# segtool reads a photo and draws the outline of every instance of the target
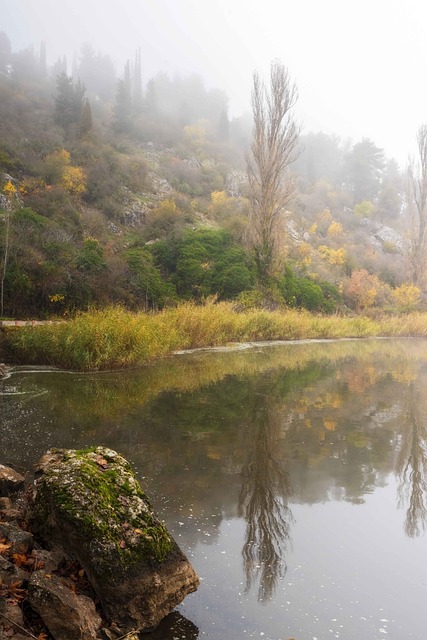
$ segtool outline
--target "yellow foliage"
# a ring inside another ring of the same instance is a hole
[[[313,223],[309,229],[308,230],[309,234],[312,235],[316,233],[317,231],[318,226],[317,223]]]
[[[329,209],[327,208],[325,208],[318,216],[318,218],[319,222],[324,223],[332,222],[332,216]]]
[[[325,259],[329,264],[333,265],[340,266],[344,265],[346,257],[346,252],[344,248],[335,249],[328,247],[324,245],[320,245],[318,250],[323,259]]]
[[[311,245],[308,243],[303,242],[305,243],[301,243],[298,247],[298,252],[299,256],[304,262],[307,265],[311,263]]]
[[[353,270],[347,289],[347,294],[355,303],[357,309],[365,309],[373,305],[382,287],[382,284],[379,278],[373,274],[369,274],[366,269]]]
[[[324,418],[323,421],[323,425],[327,431],[333,431],[335,430],[337,425],[336,421],[326,418]]]
[[[342,405],[342,398],[340,395],[336,394],[327,394],[326,399],[328,405],[336,409],[341,407]]]
[[[153,211],[153,214],[161,216],[175,215],[178,211],[177,206],[174,200],[170,199],[166,199],[161,201]]]
[[[211,206],[214,207],[220,207],[226,204],[228,199],[229,199],[225,191],[213,191],[211,194]]]
[[[3,191],[8,198],[12,198],[15,194],[16,193],[16,189],[15,187],[9,179],[8,181],[3,188]]]
[[[26,196],[30,194],[38,193],[45,190],[47,187],[46,182],[41,178],[30,178],[32,177],[22,180],[19,186],[19,191],[21,195]]]
[[[51,154],[48,156],[62,162],[66,165],[70,164],[71,160],[71,158],[70,154],[67,150],[63,149],[60,150]]]
[[[85,173],[81,167],[68,166],[64,169],[61,180],[61,184],[69,193],[77,195],[85,192],[86,188],[86,178]]]
[[[342,235],[343,231],[343,229],[342,225],[338,222],[334,221],[330,225],[327,232],[329,236],[338,236]]]
[[[191,146],[196,149],[201,148],[205,146],[207,142],[206,137],[206,131],[205,127],[199,124],[194,124],[192,125],[188,125],[184,127],[184,133]]]
[[[229,197],[225,191],[213,191],[211,194],[211,202],[209,208],[212,213],[215,217],[220,218],[229,215],[233,212],[233,207],[235,203],[233,198]]]
[[[417,307],[420,302],[421,294],[421,290],[416,286],[412,284],[403,284],[393,290],[392,294],[392,298],[396,306],[399,310],[406,311],[413,310]]]
[[[353,210],[354,214],[362,218],[371,218],[375,210],[375,205],[371,201],[367,200],[363,200],[363,201],[355,205]]]

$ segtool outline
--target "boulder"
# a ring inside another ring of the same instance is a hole
[[[29,577],[29,573],[14,564],[8,560],[4,557],[0,555],[0,587],[8,586],[14,583],[19,584],[28,581]]]
[[[23,514],[21,510],[16,507],[12,502],[9,497],[0,497],[0,520],[4,522],[16,521],[22,519]]]
[[[25,481],[24,477],[13,469],[0,464],[0,496],[7,497],[11,495],[15,494],[24,489]]]
[[[42,458],[36,471],[35,492],[32,519],[32,530],[50,544],[59,544],[66,554],[78,561],[85,570],[89,580],[100,601],[106,619],[124,634],[132,631],[145,630],[154,627],[190,593],[197,589],[199,579],[187,559],[156,514],[149,500],[141,488],[126,460],[116,452],[102,447],[90,450],[77,451],[67,450],[51,450]]]
[[[24,622],[22,609],[14,603],[5,598],[0,598],[0,624],[0,639],[13,638],[13,640],[18,640],[24,636],[20,634],[20,631],[24,631]]]
[[[29,532],[22,529],[14,522],[0,522],[0,539],[5,539],[9,545],[10,553],[13,554],[27,554],[33,549],[33,535]]]
[[[88,597],[81,595],[77,595],[63,579],[57,575],[40,570],[33,573],[30,580],[28,589],[29,601],[32,608],[39,613],[44,623],[55,640],[96,640],[97,632],[101,625],[101,619],[95,608],[94,602]]]

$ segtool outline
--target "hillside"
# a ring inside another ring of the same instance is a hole
[[[43,45],[38,54],[31,50],[12,52],[6,33],[0,37],[0,262],[2,277],[2,317],[46,317],[70,314],[89,307],[119,303],[130,309],[158,309],[182,300],[201,300],[212,295],[224,300],[238,300],[242,306],[260,305],[305,307],[315,311],[362,310],[372,306],[402,310],[418,305],[420,289],[410,284],[402,175],[397,164],[368,138],[354,143],[321,133],[304,133],[300,139],[300,156],[293,166],[297,193],[283,216],[279,238],[280,254],[272,279],[260,283],[248,239],[248,203],[244,153],[252,140],[250,116],[228,119],[227,97],[222,90],[207,90],[199,76],[171,78],[161,73],[143,84],[139,52],[117,78],[110,58],[85,45],[69,76],[64,58],[48,68]]]

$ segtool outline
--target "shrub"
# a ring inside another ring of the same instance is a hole
[[[421,298],[421,290],[417,286],[410,284],[402,284],[402,285],[393,290],[391,295],[393,301],[395,305],[399,311],[413,311],[419,306]]]

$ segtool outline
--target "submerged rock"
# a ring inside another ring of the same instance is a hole
[[[40,461],[37,472],[32,520],[32,530],[50,544],[59,544],[69,556],[77,559],[85,570],[91,584],[98,597],[107,620],[123,633],[154,627],[184,599],[186,595],[196,590],[199,580],[187,559],[155,513],[147,497],[138,483],[127,461],[115,451],[100,447],[88,451],[50,450]]]

